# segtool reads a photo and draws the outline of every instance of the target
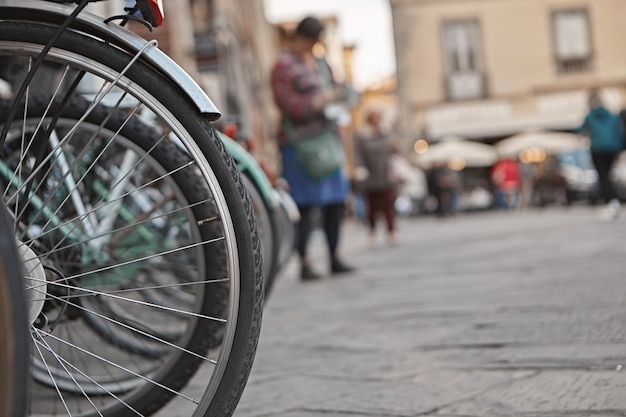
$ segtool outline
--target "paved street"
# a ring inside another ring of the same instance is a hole
[[[350,277],[303,284],[296,279],[297,265],[293,261],[280,277],[266,307],[261,340],[252,375],[235,417],[457,416],[626,416],[626,212],[614,223],[601,222],[592,207],[581,206],[569,209],[555,208],[543,211],[475,213],[444,220],[427,217],[401,220],[400,246],[368,248],[366,231],[357,223],[347,223],[343,245],[345,257],[361,269]],[[321,234],[314,235],[314,253],[320,268],[326,265]]]

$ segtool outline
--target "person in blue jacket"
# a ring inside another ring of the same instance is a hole
[[[589,98],[589,110],[578,132],[590,137],[590,149],[594,165],[597,172],[602,197],[607,204],[603,213],[606,218],[612,220],[618,216],[620,209],[620,204],[614,187],[610,179],[611,168],[624,147],[624,134],[619,117],[605,108],[597,92],[593,92]]]

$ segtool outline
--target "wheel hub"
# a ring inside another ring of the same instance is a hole
[[[28,314],[30,323],[33,324],[42,311],[46,296],[47,290],[46,275],[42,264],[39,258],[31,248],[21,242],[18,242],[18,248],[23,265],[23,269],[26,291],[26,299],[28,307]]]

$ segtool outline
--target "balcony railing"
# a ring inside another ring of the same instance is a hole
[[[472,72],[461,72],[449,74],[446,78],[446,88],[447,96],[450,101],[457,101],[484,98],[486,95],[486,84],[485,75],[477,71]]]
[[[592,61],[591,57],[586,57],[584,58],[557,59],[556,63],[557,67],[557,71],[560,73],[573,73],[590,71],[592,68]]]
[[[216,71],[218,67],[219,55],[218,46],[214,36],[209,33],[195,34],[195,49],[198,68],[199,72],[207,72]]]

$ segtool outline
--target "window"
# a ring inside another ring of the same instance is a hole
[[[218,59],[218,46],[213,26],[214,8],[213,1],[209,0],[190,0],[190,3],[194,33],[195,48],[198,71],[203,72],[216,71]]]
[[[446,77],[446,89],[450,100],[460,100],[480,98],[485,96],[485,81],[483,71],[482,47],[481,42],[480,29],[478,21],[472,19],[446,22],[443,25],[443,40]]]
[[[208,0],[190,0],[190,5],[192,17],[192,22],[194,30],[194,33],[198,34],[209,33],[212,29],[212,24],[214,13],[212,1]]]
[[[553,27],[556,67],[558,72],[565,73],[581,72],[591,70],[592,66],[592,50],[589,19],[587,10],[583,9],[576,10],[564,10],[553,12]]]

